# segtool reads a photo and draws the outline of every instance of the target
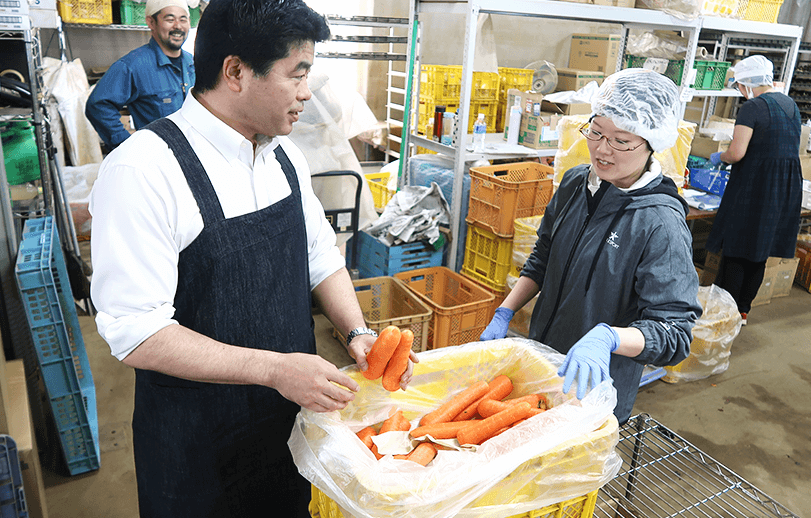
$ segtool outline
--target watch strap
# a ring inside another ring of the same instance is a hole
[[[347,336],[346,342],[347,348],[353,339],[359,335],[366,334],[376,337],[378,336],[377,332],[371,329],[364,327],[357,327],[349,332]]]

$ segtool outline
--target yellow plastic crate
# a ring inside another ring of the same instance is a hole
[[[510,89],[517,89],[523,91],[527,91],[531,89],[534,70],[530,69],[519,68],[499,67],[499,93],[495,132],[503,132],[505,127],[506,114],[507,110],[507,91]]]
[[[776,23],[783,1],[784,0],[745,0],[745,8],[742,9],[743,14],[742,19],[771,23]]]
[[[462,66],[444,65],[421,65],[420,86],[420,99],[424,98],[429,99],[438,104],[443,104],[445,101],[458,103],[460,98],[462,70]]]
[[[58,3],[58,12],[64,23],[73,23],[96,24],[104,25],[112,23],[112,9],[111,0],[68,0],[64,1],[60,0]]]
[[[583,496],[565,501],[523,514],[515,515],[508,518],[592,518],[599,490],[595,490]],[[312,518],[350,518],[352,515],[345,515],[337,504],[316,487],[312,485],[312,495],[309,510]]]
[[[388,184],[390,177],[390,173],[386,172],[379,172],[377,173],[368,173],[364,175],[368,184],[372,195],[375,208],[381,210],[387,205],[396,192],[396,190],[388,188]]]
[[[462,268],[462,273],[481,284],[493,290],[503,291],[506,286],[506,278],[512,263],[513,239],[500,237],[487,229],[479,226],[473,221],[467,221],[468,225],[465,250],[464,261]]]
[[[739,9],[741,4],[741,0],[704,0],[701,12],[704,15],[725,17],[740,18]]]

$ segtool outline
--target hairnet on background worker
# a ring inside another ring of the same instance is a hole
[[[576,379],[578,398],[583,398],[590,383],[592,387],[611,379],[619,395],[615,415],[622,424],[630,417],[644,365],[675,365],[688,356],[692,328],[702,309],[697,301],[698,279],[692,261],[691,236],[686,224],[687,207],[672,180],[663,176],[653,151],[663,151],[674,145],[678,137],[679,97],[677,86],[668,78],[647,69],[625,69],[606,78],[592,104],[592,118],[580,131],[586,139],[592,164],[576,166],[565,173],[559,187],[545,211],[534,249],[521,270],[521,276],[480,338],[486,340],[505,337],[513,314],[540,292],[530,323],[529,338],[553,347],[567,356],[557,374],[564,377],[563,392],[568,392]]]
[[[773,87],[773,64],[763,56],[755,55],[742,60],[733,67],[734,83],[746,100],[738,111],[731,143],[726,151],[713,153],[710,158],[713,165],[732,164],[730,175],[706,245],[707,251],[723,254],[715,284],[729,292],[736,302],[744,324],[764,277],[768,257],[793,258],[799,226],[802,197],[802,173],[799,155],[801,124],[800,111],[792,99]]]

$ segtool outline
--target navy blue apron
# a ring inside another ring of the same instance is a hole
[[[136,370],[135,408],[133,418],[133,440],[141,517],[166,518],[305,516],[310,486],[298,473],[286,443],[300,407],[268,387],[202,383],[180,379],[152,371]],[[206,172],[181,131],[169,119],[159,119],[147,127],[166,141],[178,160],[199,207],[204,223],[203,231],[179,256],[175,317],[180,324],[209,337],[231,345],[282,352],[315,353],[305,225],[296,171],[279,145],[275,152],[293,194],[265,209],[226,220]]]

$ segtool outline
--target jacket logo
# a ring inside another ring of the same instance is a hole
[[[618,249],[619,245],[614,240],[619,238],[618,234],[615,232],[611,232],[611,233],[608,239],[607,237],[606,243],[610,245],[616,249]]]

